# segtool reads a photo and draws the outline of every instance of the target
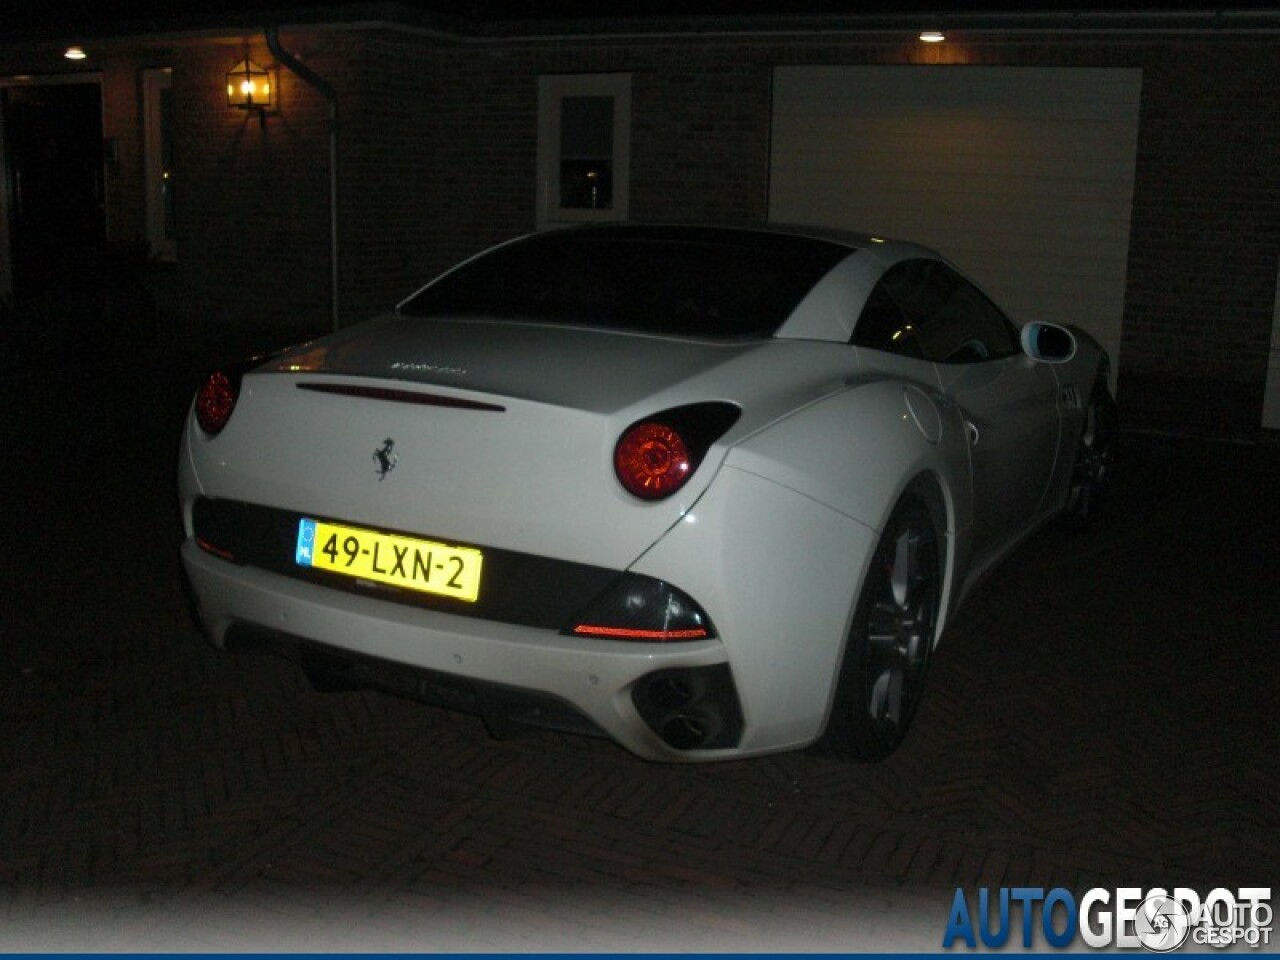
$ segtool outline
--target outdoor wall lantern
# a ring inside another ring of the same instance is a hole
[[[232,68],[226,75],[226,85],[228,105],[245,110],[255,110],[264,113],[274,107],[275,89],[274,79],[272,72],[256,64],[247,57]]]

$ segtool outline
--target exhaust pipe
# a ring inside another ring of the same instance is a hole
[[[723,721],[714,709],[703,708],[673,714],[662,723],[659,734],[666,743],[676,749],[687,750],[704,746],[715,739],[723,727]]]
[[[674,750],[723,749],[738,745],[742,731],[741,709],[728,665],[720,664],[708,667],[682,668],[656,672],[638,681],[632,691],[632,700],[639,714],[662,741]]]

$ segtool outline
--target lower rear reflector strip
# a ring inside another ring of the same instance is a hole
[[[688,640],[708,638],[709,634],[705,628],[698,628],[668,631],[631,629],[581,624],[574,628],[573,634],[631,640],[656,641]]]

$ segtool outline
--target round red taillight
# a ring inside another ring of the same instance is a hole
[[[669,496],[685,484],[692,472],[691,458],[686,442],[676,430],[665,424],[650,421],[638,424],[628,429],[616,446],[614,460],[617,475],[624,488],[633,495],[642,499],[654,500]]]
[[[200,388],[195,401],[195,415],[200,428],[209,435],[214,435],[220,432],[229,420],[234,409],[238,396],[238,388],[225,373],[220,371],[211,374]]]

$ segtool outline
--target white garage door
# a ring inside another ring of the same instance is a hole
[[[1140,70],[963,67],[834,67],[780,67],[775,69],[770,198],[770,221],[839,227],[919,241],[938,249],[977,279],[1020,325],[1035,319],[1077,324],[1097,336],[1118,364],[1133,187],[1141,80]]]

